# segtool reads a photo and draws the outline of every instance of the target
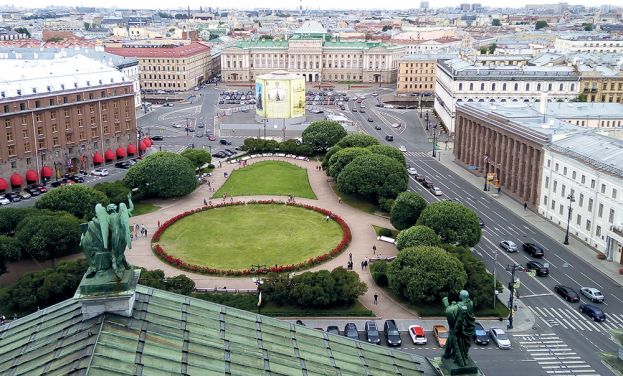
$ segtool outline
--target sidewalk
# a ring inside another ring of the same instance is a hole
[[[559,245],[567,248],[578,257],[582,259],[621,286],[623,286],[623,275],[619,274],[620,265],[610,261],[596,259],[596,251],[581,241],[570,234],[572,237],[569,245],[564,245],[559,241],[565,237],[565,231],[561,228],[552,223],[532,210],[524,210],[521,203],[504,194],[504,189],[501,194],[493,193],[488,193],[492,198],[512,212],[537,228],[542,232],[553,239],[558,240]],[[455,162],[452,147],[448,150],[440,153],[441,157],[437,158],[440,163],[471,184],[481,189],[483,178],[467,170]]]

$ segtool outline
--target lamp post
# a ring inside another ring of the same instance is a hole
[[[489,165],[489,155],[487,154],[485,154],[483,159],[484,159],[485,164],[484,177],[485,181],[484,182],[484,186],[483,191],[488,191],[488,179],[487,177]]]
[[[570,194],[566,197],[569,201],[568,218],[565,237],[563,244],[568,245],[569,245],[569,232],[570,224],[572,213],[572,203],[575,202],[575,198],[574,198],[573,194]]]
[[[258,314],[261,314],[261,286],[263,282],[260,277],[260,275],[262,271],[267,269],[266,265],[261,265],[257,264],[259,265],[251,265],[251,271],[256,273],[256,277],[252,278],[252,281],[256,284],[257,288],[258,300],[257,307],[258,305]]]
[[[510,295],[509,302],[510,316],[509,314],[507,329],[512,329],[513,327],[514,300],[515,284],[515,271],[524,271],[525,269],[521,266],[517,264],[511,265],[513,266],[507,265],[505,270],[511,272],[511,281],[509,284]]]
[[[435,158],[436,156],[436,147],[437,137],[436,126],[433,126],[432,130],[433,140],[433,146],[432,157]]]

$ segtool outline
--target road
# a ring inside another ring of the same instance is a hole
[[[396,110],[373,107],[377,100],[367,95],[365,113],[346,111],[347,115],[360,122],[366,132],[378,138],[381,142],[396,146],[403,145],[408,149],[405,155],[409,164],[434,182],[445,194],[440,197],[434,196],[411,176],[409,183],[410,190],[418,192],[430,202],[451,198],[459,201],[476,212],[486,224],[481,241],[473,250],[485,263],[489,271],[495,271],[500,281],[506,284],[512,279],[504,267],[515,264],[524,265],[532,258],[522,251],[508,254],[498,246],[501,240],[513,240],[521,249],[521,244],[528,241],[541,245],[545,250],[544,262],[549,263],[550,277],[531,277],[526,273],[517,272],[521,282],[521,299],[537,317],[536,325],[528,334],[519,333],[514,342],[528,355],[524,366],[539,369],[536,374],[608,375],[612,373],[601,363],[598,353],[605,351],[616,352],[616,346],[609,338],[609,330],[623,327],[623,291],[619,285],[568,250],[561,243],[562,239],[553,239],[498,203],[486,192],[473,186],[427,154],[433,148],[424,125],[416,110]],[[553,287],[558,284],[568,285],[578,291],[581,286],[596,287],[606,295],[606,301],[601,306],[609,318],[602,323],[593,322],[577,311],[579,304],[590,302],[582,296],[580,303],[570,303],[553,293]],[[385,141],[386,133],[394,136],[394,142]],[[404,126],[393,128],[391,123],[402,122]],[[374,124],[381,124],[382,130],[374,130]],[[443,153],[445,138],[441,138],[440,145]],[[366,117],[371,117],[375,122],[369,123]]]

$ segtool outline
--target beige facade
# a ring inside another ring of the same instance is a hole
[[[437,64],[435,59],[428,57],[429,58],[415,59],[406,59],[398,61],[397,86],[396,94],[426,93],[424,92],[433,93],[436,79],[436,68]]]
[[[580,80],[580,95],[586,96],[586,102],[592,102],[619,103],[623,103],[623,74],[611,76],[604,76],[594,71],[582,73]]]

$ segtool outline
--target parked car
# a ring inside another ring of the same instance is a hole
[[[385,137],[385,141],[386,140],[390,142],[394,140],[393,136],[391,135],[386,135]]]
[[[0,205],[7,205],[11,203],[12,202],[3,195],[0,195]]]
[[[47,187],[43,186],[45,185],[39,184],[34,186],[32,187],[34,187],[41,193],[46,193],[48,191]]]
[[[432,331],[433,335],[437,342],[439,346],[440,347],[444,347],[446,343],[447,339],[449,335],[448,329],[443,325],[434,325]]]
[[[353,107],[352,110],[352,112],[357,112],[358,111],[357,108]]]
[[[222,151],[218,151],[220,152],[213,153],[212,156],[218,158],[226,158],[227,156],[227,154]]]
[[[427,344],[427,339],[423,327],[418,325],[412,325],[408,327],[408,332],[412,340],[413,344],[423,345]]]
[[[24,190],[30,194],[32,196],[39,196],[42,192],[39,191],[36,186],[30,186],[24,189]]]
[[[544,255],[544,251],[542,247],[536,244],[532,243],[523,243],[522,247],[524,251],[528,253],[533,257],[538,258],[542,258]]]
[[[604,301],[604,296],[598,289],[589,287],[581,287],[579,292],[590,300],[595,303],[603,303]]]
[[[109,174],[108,170],[106,169],[96,169],[92,171],[91,170],[91,175],[98,176],[108,176]]]
[[[29,193],[24,190],[16,193],[20,196],[20,198],[23,200],[28,199],[32,197],[30,193]]]
[[[411,175],[415,175],[417,174],[417,170],[415,168],[411,167],[407,169],[408,174]]]
[[[164,140],[163,136],[155,135],[156,136],[152,136],[149,138],[153,141],[162,141]]]
[[[529,261],[526,265],[526,269],[529,270],[535,270],[537,276],[542,276],[540,277],[548,276],[549,274],[549,267],[544,264],[538,261]]]
[[[163,106],[166,107],[173,107],[174,105],[173,103],[167,102],[166,104],[165,102]]]
[[[235,153],[226,149],[221,151],[221,152],[225,154],[227,156],[231,156],[235,154]]]
[[[11,202],[17,202],[21,201],[21,199],[20,195],[15,192],[9,192],[5,194],[5,197]]]
[[[480,345],[485,345],[485,346],[489,344],[489,338],[487,333],[484,328],[480,323],[476,322],[475,324],[473,338],[475,344]]]
[[[68,179],[76,183],[84,183],[84,178],[80,177],[82,176],[74,175],[72,175],[68,177]]]
[[[384,331],[386,339],[388,346],[401,346],[401,338],[395,320],[386,320],[384,324]]]
[[[216,139],[216,138],[213,134],[209,134],[208,136],[208,140],[211,141],[215,141]]]
[[[349,337],[347,338],[359,340],[360,339],[358,331],[356,325],[353,323],[348,323],[345,325],[344,332],[344,336]]]
[[[557,285],[554,287],[554,291],[566,300],[570,302],[576,302],[580,301],[578,293],[570,287],[562,285]]]
[[[400,123],[393,123],[392,122],[391,127],[395,128],[399,128],[400,127]]]
[[[425,178],[421,181],[421,183],[425,188],[429,188],[429,189],[433,187],[433,183]]]
[[[586,304],[581,304],[579,307],[579,312],[586,314],[589,318],[593,319],[594,321],[601,322],[606,320],[606,316],[605,314],[601,309],[594,305]]]
[[[368,343],[376,344],[380,344],[381,341],[380,336],[376,323],[373,321],[367,321],[365,324],[365,328],[366,338]]]
[[[222,145],[231,145],[231,142],[224,139],[222,139],[218,142]]]
[[[64,184],[65,183],[61,180],[58,180],[53,182],[49,185],[54,188],[54,187],[58,187]]]
[[[416,174],[415,177],[416,181],[417,181],[421,183],[426,179],[424,175],[420,174]]]
[[[227,152],[232,154],[230,155],[234,155],[238,153],[237,152],[230,149],[225,149],[223,150]]]
[[[133,165],[128,161],[122,161],[120,162],[116,162],[114,166],[118,168],[124,169],[128,169]]]
[[[401,145],[400,147],[399,145],[399,150],[402,152],[406,152],[407,150],[405,146]]]
[[[517,252],[517,245],[512,241],[508,240],[504,240],[500,242],[500,246],[505,250],[510,253],[511,252]]]
[[[440,196],[444,194],[443,193],[439,187],[433,186],[429,189],[432,194],[436,196]]]
[[[498,328],[492,328],[489,332],[490,337],[497,346],[498,348],[503,349],[511,349],[512,347],[510,340],[507,334],[502,329]]]
[[[326,332],[329,333],[337,335],[339,335],[339,328],[336,326],[328,326]]]

